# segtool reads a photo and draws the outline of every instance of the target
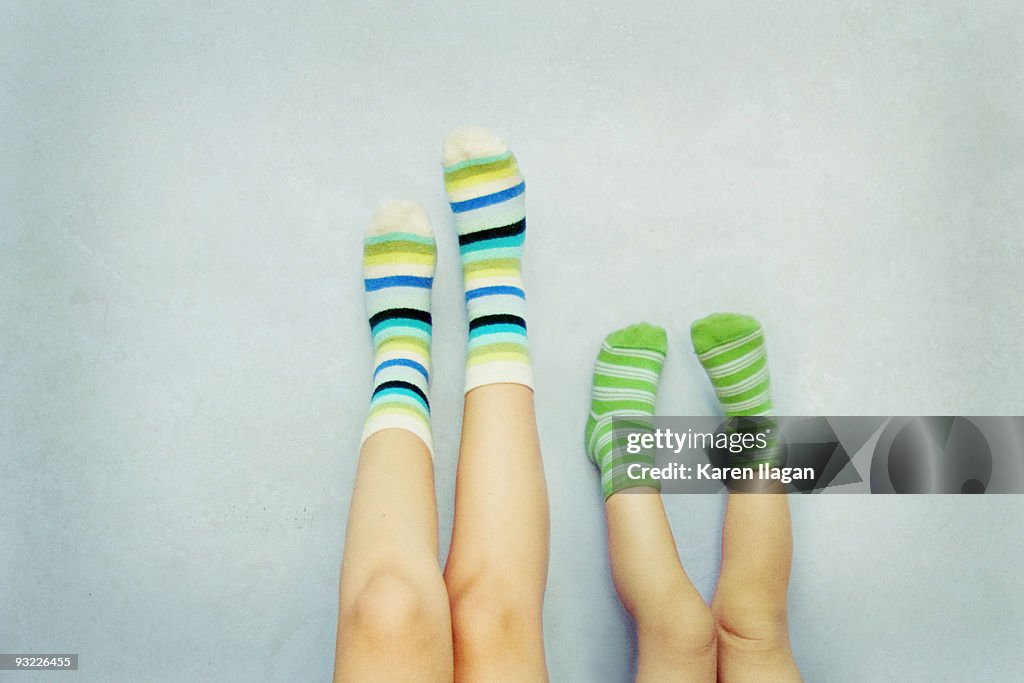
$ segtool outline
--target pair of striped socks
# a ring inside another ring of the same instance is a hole
[[[585,439],[588,455],[600,470],[602,489],[606,499],[620,490],[639,486],[659,488],[657,480],[631,478],[626,474],[632,464],[653,465],[653,457],[649,451],[631,454],[614,424],[621,420],[631,427],[643,428],[651,425],[655,411],[656,394],[667,351],[667,337],[664,329],[647,323],[640,323],[612,333],[604,340],[595,364],[591,410],[586,428]],[[728,313],[715,313],[694,323],[691,329],[691,338],[696,356],[708,375],[726,417],[771,415],[772,407],[765,341],[761,325],[751,316]]]
[[[465,384],[466,392],[488,384],[513,383],[533,388],[526,330],[524,289],[521,274],[521,257],[525,234],[525,183],[512,152],[500,138],[483,128],[455,130],[445,141],[443,156],[444,183],[457,230],[463,272],[469,332]],[[432,454],[429,396],[431,338],[432,334],[431,293],[436,262],[436,244],[424,210],[410,201],[384,204],[377,212],[365,238],[363,263],[366,306],[374,349],[373,391],[361,442],[385,428],[406,429],[422,439]]]

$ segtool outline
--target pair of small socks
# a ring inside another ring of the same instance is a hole
[[[601,483],[605,499],[622,489],[640,486],[658,487],[658,481],[626,476],[631,464],[652,465],[654,457],[648,452],[630,454],[614,429],[615,423],[641,426],[652,424],[657,390],[667,351],[667,335],[663,328],[645,323],[639,323],[607,335],[595,363],[591,412],[586,426],[585,439],[588,455],[601,472]],[[772,407],[765,341],[761,324],[751,316],[729,313],[715,313],[694,323],[691,328],[691,340],[698,359],[708,375],[726,417],[771,415]]]
[[[525,184],[514,155],[499,137],[482,128],[456,130],[445,141],[443,159],[445,186],[458,234],[469,328],[465,391],[490,384],[509,383],[533,386],[526,332],[525,295],[521,273],[521,258],[525,235]],[[410,201],[386,203],[378,210],[364,240],[363,270],[366,305],[374,348],[373,388],[362,443],[382,429],[406,429],[421,438],[432,453],[429,395],[432,328],[431,295],[436,263],[436,245],[430,224],[422,209]]]

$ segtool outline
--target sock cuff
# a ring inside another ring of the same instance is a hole
[[[614,494],[624,489],[640,487],[649,487],[661,491],[661,481],[650,476],[650,468],[654,465],[653,461],[637,459],[632,461],[622,461],[615,469],[611,468],[601,473],[601,483],[603,496],[606,501]],[[633,471],[633,476],[630,476],[630,465],[637,465],[641,468],[637,471]]]
[[[434,454],[432,439],[432,432],[429,423],[425,423],[420,417],[410,413],[387,413],[383,414],[372,415],[366,419],[360,443],[360,449],[367,440],[377,432],[387,429],[402,429],[410,432],[422,440],[426,446],[432,458]]]
[[[653,415],[649,414],[606,414],[599,418],[592,412],[588,431],[587,446],[588,454],[600,471],[602,491],[606,500],[613,494],[623,489],[638,487],[649,487],[660,490],[660,481],[650,476],[650,469],[656,464],[654,454],[650,449],[644,449],[637,453],[629,453],[625,434],[638,429],[650,429]],[[616,419],[622,422],[616,426]]]
[[[532,368],[529,362],[513,361],[490,361],[475,366],[471,365],[466,367],[465,388],[466,393],[480,386],[502,383],[520,384],[533,390],[533,381]]]

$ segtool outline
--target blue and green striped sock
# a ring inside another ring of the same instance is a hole
[[[435,241],[427,218],[419,206],[411,202],[392,202],[381,206],[365,239],[363,262],[366,306],[374,347],[373,389],[368,416],[363,431],[362,442],[381,430],[393,428],[408,430],[420,438],[432,453],[432,441],[428,398],[432,325],[430,302],[436,255]]]
[[[532,374],[526,334],[525,294],[521,274],[521,257],[525,236],[525,183],[513,154],[502,140],[485,129],[471,128],[454,131],[445,141],[443,162],[445,186],[456,224],[462,261],[469,326],[465,390],[496,383],[514,383],[532,387]]]
[[[665,329],[646,323],[639,323],[612,333],[606,337],[596,360],[594,372],[591,410],[585,431],[585,441],[588,455],[600,470],[602,487],[605,498],[623,489],[640,486],[660,488],[659,480],[629,476],[631,464],[641,465],[640,472],[654,464],[654,454],[647,450],[629,454],[626,434],[648,431],[653,423],[656,395],[668,345]]]

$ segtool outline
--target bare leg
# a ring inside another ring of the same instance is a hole
[[[688,578],[681,565],[660,495],[652,490],[648,493],[630,493],[628,489],[608,497],[606,507],[612,575],[621,601],[636,623],[639,646],[639,655],[636,680],[644,683],[658,681],[714,681],[716,669],[716,643],[714,623],[711,612]]]
[[[719,681],[789,682],[802,680],[790,650],[787,623],[787,594],[792,552],[792,537],[787,495],[780,488],[778,493],[734,492],[729,493],[723,531],[721,574],[711,608],[717,621],[718,639]],[[732,313],[716,313],[695,322],[691,328],[691,338],[698,358],[707,373],[726,416],[765,416],[773,414],[764,333],[759,322],[751,316]],[[763,451],[744,454],[742,465],[750,466],[755,461],[772,461],[778,455],[773,444]]]
[[[366,309],[374,345],[373,386],[350,508],[342,562],[335,681],[451,681],[453,674],[448,600],[438,563],[438,538],[428,398],[431,330],[430,299],[436,252],[432,230],[422,209],[410,201],[384,203],[377,211],[362,248]]]
[[[549,520],[547,494],[534,413],[532,383],[526,335],[525,296],[520,264],[525,235],[525,183],[515,158],[505,142],[486,129],[470,128],[453,131],[444,142],[443,159],[445,185],[458,234],[463,269],[469,333],[462,435],[457,473],[453,535],[445,573],[451,608],[456,680],[465,681],[542,681],[547,679],[542,632],[542,608],[548,561]]]
[[[649,429],[667,346],[665,329],[642,322],[608,334],[595,361],[591,410],[584,436],[588,455],[600,470],[608,529],[610,562],[613,578],[620,600],[636,624],[639,649],[637,681],[714,681],[716,635],[711,612],[684,572],[656,484],[630,474],[635,468],[655,465],[653,452],[633,452],[621,444],[623,426],[615,427],[615,416],[632,421],[635,429]]]
[[[477,387],[466,395],[456,489],[454,530],[444,577],[450,595],[456,678],[461,681],[547,681],[542,632],[542,606],[548,566],[549,519],[547,493],[536,428],[532,390],[519,384],[494,384]]]
[[[754,681],[766,683],[800,681],[800,675],[790,649],[787,622],[787,596],[792,550],[792,538],[787,494],[729,493],[723,532],[722,569],[712,606],[718,627],[719,655],[719,679],[728,683]]]
[[[437,520],[431,455],[422,441],[406,430],[388,429],[369,437],[362,450],[349,513],[342,567],[335,681],[452,681],[453,674],[448,601],[438,562]]]

